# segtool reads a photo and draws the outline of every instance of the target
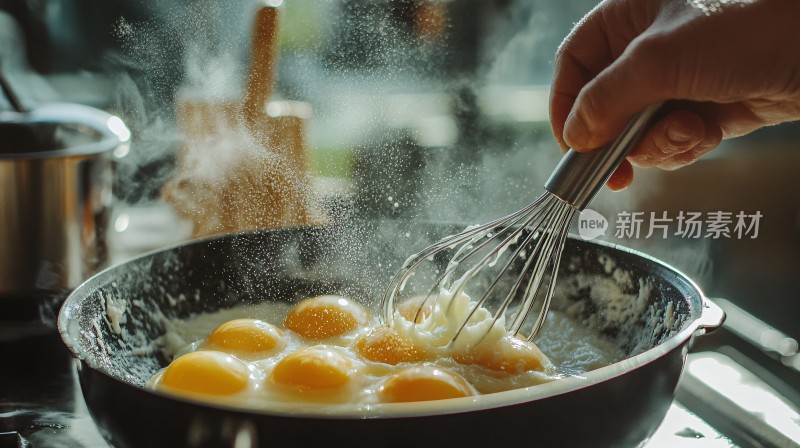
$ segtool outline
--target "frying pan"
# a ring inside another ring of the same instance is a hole
[[[75,356],[80,385],[90,413],[108,441],[117,447],[378,446],[384,447],[449,446],[637,446],[655,431],[669,407],[693,337],[720,325],[724,316],[685,275],[649,256],[620,247],[570,238],[566,246],[553,309],[569,310],[577,320],[619,346],[626,356],[617,363],[577,376],[527,388],[474,397],[419,403],[398,403],[375,409],[312,407],[303,412],[274,409],[245,410],[194,401],[142,388],[150,376],[169,362],[156,342],[166,331],[165,322],[237,305],[265,301],[294,301],[322,293],[343,294],[373,307],[391,273],[414,251],[460,227],[399,221],[369,221],[330,226],[273,230],[226,235],[192,242],[151,253],[105,270],[82,284],[65,300],[57,323],[63,340]],[[626,293],[620,301],[608,302],[592,282],[613,282]]]

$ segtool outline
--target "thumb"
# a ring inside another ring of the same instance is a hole
[[[629,45],[619,58],[602,71],[580,91],[565,124],[563,138],[568,145],[579,152],[586,152],[606,144],[615,138],[623,130],[630,119],[649,105],[666,99],[667,88],[663,84],[666,54],[658,51],[652,43],[641,36]]]

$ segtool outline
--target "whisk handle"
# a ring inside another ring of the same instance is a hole
[[[545,189],[571,205],[578,210],[583,210],[607,181],[615,170],[630,152],[644,133],[651,119],[660,107],[662,103],[658,103],[649,106],[641,112],[633,117],[624,130],[615,140],[603,147],[588,153],[579,153],[571,149],[565,154],[545,184]]]

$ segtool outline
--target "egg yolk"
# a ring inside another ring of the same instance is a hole
[[[464,397],[474,395],[475,391],[463,377],[449,370],[427,366],[421,366],[408,368],[390,376],[381,386],[378,391],[378,395],[381,401],[385,403],[425,401]]]
[[[348,383],[353,366],[351,360],[337,351],[320,346],[316,346],[298,350],[288,355],[276,364],[271,374],[271,378],[273,382],[296,387],[299,391],[332,389],[340,387]]]
[[[395,331],[387,327],[377,327],[368,334],[359,339],[356,343],[356,347],[359,353],[366,359],[371,361],[395,365],[402,362],[417,362],[422,361],[425,357],[423,352],[416,348],[412,341],[402,336]]]
[[[283,331],[264,321],[252,319],[237,319],[225,323],[216,328],[207,338],[207,342],[217,347],[235,351],[253,353],[262,352],[281,347],[286,344]]]
[[[326,295],[304,300],[295,306],[289,313],[284,322],[285,327],[308,339],[323,339],[341,335],[365,324],[367,320],[366,311],[359,305],[352,301],[340,296]]]
[[[549,360],[534,343],[511,336],[507,336],[490,347],[484,347],[479,345],[471,352],[454,357],[456,361],[465,364],[477,364],[496,371],[506,372],[512,374],[518,374],[530,371],[543,371],[550,364]]]
[[[172,361],[161,377],[160,384],[172,390],[215,395],[228,395],[238,392],[247,386],[249,378],[249,371],[245,363],[225,353],[214,351],[198,351],[185,354]]]
[[[420,323],[431,314],[436,301],[436,297],[431,297],[420,295],[408,299],[398,304],[397,309],[400,315],[410,322]],[[423,308],[420,310],[420,305]]]

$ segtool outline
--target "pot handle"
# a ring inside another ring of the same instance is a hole
[[[702,312],[701,316],[698,320],[698,330],[702,330],[703,333],[709,333],[721,327],[725,320],[726,315],[722,308],[716,304],[709,298],[704,298],[702,305]]]

